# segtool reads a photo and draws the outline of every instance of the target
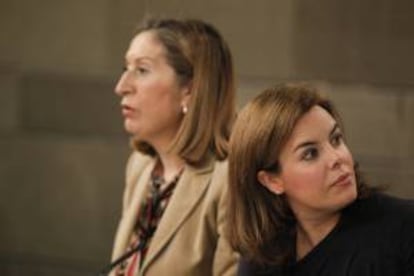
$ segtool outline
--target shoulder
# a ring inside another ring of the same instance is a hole
[[[147,155],[145,155],[137,151],[133,151],[130,155],[126,166],[126,178],[127,186],[131,185],[131,184],[136,182],[136,181],[139,177],[144,169],[154,160],[153,158]]]
[[[409,199],[405,199],[382,193],[374,193],[366,198],[358,199],[353,205],[352,203],[351,209],[363,213],[384,215],[385,216],[391,216],[397,214],[401,217],[401,215],[414,215],[414,200]]]
[[[383,205],[385,210],[384,213],[389,217],[389,221],[393,222],[396,225],[401,225],[401,230],[400,234],[403,236],[410,236],[414,243],[414,200],[401,198],[396,197],[387,195],[383,195],[379,200],[379,203]]]
[[[190,180],[192,185],[206,185],[206,192],[204,195],[204,202],[216,202],[212,205],[216,206],[218,204],[226,204],[227,200],[228,190],[228,169],[227,161],[221,161],[211,158],[208,162],[201,167],[196,168],[192,167],[189,169],[192,171]]]
[[[228,164],[227,160],[220,161],[216,160],[214,162],[213,176],[215,176],[219,178],[227,178],[228,174]]]
[[[213,163],[213,168],[211,174],[211,178],[210,185],[211,185],[213,189],[217,189],[221,191],[227,188],[228,182],[228,164],[226,160],[222,161],[215,160]]]
[[[403,275],[414,275],[414,205],[414,200],[399,198],[391,196],[384,196],[380,200],[384,204],[384,208],[387,208],[390,224],[395,225],[396,232],[395,233],[395,242],[398,246],[398,251],[402,266]],[[393,240],[392,236],[387,236],[387,239]]]
[[[239,262],[238,272],[237,275],[240,276],[254,276],[259,275],[263,276],[270,275],[274,276],[281,275],[281,271],[279,267],[273,266],[262,266],[242,258]]]
[[[153,158],[147,155],[141,153],[137,151],[133,151],[130,155],[127,162],[127,172],[144,166],[150,162]]]
[[[145,167],[149,165],[152,160],[154,160],[153,158],[147,155],[145,155],[137,151],[133,151],[130,155],[127,162],[126,169],[126,177],[127,183],[128,183],[135,180],[141,173]]]
[[[383,233],[394,234],[402,228],[400,227],[407,227],[412,228],[414,234],[414,201],[412,200],[400,198],[390,195],[376,192],[365,198],[359,199],[344,210],[344,221],[353,224],[357,224],[363,227],[363,229],[370,229],[374,228]]]
[[[227,182],[228,172],[228,165],[226,160],[220,161],[214,158],[215,157],[210,157],[207,161],[200,166],[195,167],[190,165],[188,168],[192,175],[198,178],[203,179],[207,179],[213,185],[222,185],[218,183]]]
[[[414,200],[405,199],[382,193],[375,193],[367,198],[358,200],[350,209],[349,215],[347,217],[351,220],[370,229],[375,227],[375,231],[379,231],[385,235],[393,236],[397,238],[402,234],[414,237]]]
[[[407,218],[414,218],[414,200],[401,198],[386,194],[380,193],[374,195],[372,201],[373,199],[373,207],[377,208],[383,211],[384,214],[391,217],[404,219]]]

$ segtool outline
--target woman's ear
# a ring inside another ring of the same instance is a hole
[[[190,101],[192,95],[191,90],[192,92],[192,83],[190,80],[187,84],[183,85],[183,86],[181,89],[181,104],[183,111],[188,109]],[[183,112],[185,114],[186,112],[187,111]]]
[[[266,188],[273,193],[277,195],[280,195],[284,193],[284,187],[282,179],[275,173],[269,172],[264,170],[260,170],[257,174],[257,178],[260,183]]]

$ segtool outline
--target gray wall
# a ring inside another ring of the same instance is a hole
[[[154,1],[110,0],[43,0],[39,1],[17,0],[2,0],[0,6],[0,275],[89,275],[107,262],[120,208],[125,163],[129,152],[127,135],[123,134],[117,99],[112,91],[122,65],[123,54],[136,24],[146,12],[164,15],[197,17],[210,21],[219,28],[230,44],[236,62],[239,107],[262,89],[279,81],[294,80],[312,80],[330,93],[344,115],[350,146],[371,181],[378,184],[390,184],[390,193],[414,198],[414,146],[414,54],[414,19],[411,15],[414,5],[410,0],[345,1],[333,0],[250,1],[220,0],[200,1],[186,0]]]

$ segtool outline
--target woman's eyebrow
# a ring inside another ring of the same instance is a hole
[[[312,146],[313,145],[317,144],[317,142],[311,141],[306,141],[301,143],[295,147],[294,152],[295,152],[300,149],[304,147]]]
[[[306,141],[301,143],[294,148],[293,152],[295,152],[301,148],[311,146],[317,144],[317,142],[313,141]],[[340,129],[338,123],[335,123],[331,130],[329,134],[329,138],[330,137],[339,129]]]
[[[336,131],[336,130],[340,129],[338,123],[335,123],[331,131],[330,132],[329,137],[331,137]]]

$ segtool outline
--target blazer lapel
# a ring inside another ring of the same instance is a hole
[[[163,216],[152,239],[145,259],[141,270],[143,273],[154,260],[158,254],[173,236],[174,234],[190,214],[202,197],[207,188],[211,178],[211,171],[213,170],[214,162],[215,161],[209,160],[205,166],[197,169],[187,165],[177,185]]]
[[[133,192],[132,200],[128,208],[123,215],[117,235],[117,239],[114,247],[113,258],[114,259],[124,254],[130,240],[130,236],[133,231],[136,221],[137,216],[142,203],[148,191],[150,175],[155,163],[153,160],[151,162],[147,163],[145,167],[139,177],[133,179],[136,183]]]

